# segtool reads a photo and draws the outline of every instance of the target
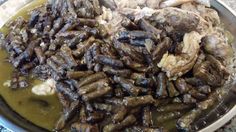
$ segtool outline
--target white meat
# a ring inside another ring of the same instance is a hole
[[[55,94],[56,81],[52,79],[49,79],[44,82],[40,84],[33,87],[31,91],[33,92],[31,93],[37,94],[35,95],[46,96]]]

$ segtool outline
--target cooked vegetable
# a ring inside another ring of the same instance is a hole
[[[114,107],[112,105],[108,104],[98,103],[94,103],[93,105],[95,109],[102,111],[111,112],[112,112]]]
[[[157,85],[156,96],[160,98],[166,98],[168,96],[167,89],[167,78],[165,74],[163,73],[159,73],[157,77]]]
[[[98,80],[106,78],[106,75],[104,73],[100,72],[93,74],[89,76],[78,82],[78,86],[76,87],[81,87],[85,85],[93,82]]]
[[[108,124],[108,125],[104,127],[103,131],[106,132],[111,132],[115,131],[120,130],[123,128],[130,126],[136,122],[136,117],[135,119],[134,115],[130,115],[126,117],[121,123],[117,124]]]
[[[139,21],[139,25],[141,29],[145,31],[153,34],[158,38],[160,35],[162,31],[156,28],[147,21],[144,19],[140,19]]]
[[[180,129],[187,131],[191,130],[191,125],[195,120],[195,119],[201,115],[204,110],[206,110],[210,108],[210,107],[214,105],[215,102],[219,99],[220,99],[221,96],[225,94],[224,89],[222,88],[220,89],[219,89],[212,93],[206,100],[199,103],[197,108],[194,109],[189,112],[183,116],[179,119],[178,119],[177,123],[177,127]]]
[[[192,78],[185,78],[185,82],[190,85],[197,87],[197,86],[201,86],[205,85],[205,82],[198,78],[194,77]],[[196,64],[195,65],[196,67]]]
[[[41,48],[39,47],[35,47],[34,50],[36,55],[38,59],[40,64],[46,63],[45,62],[46,59]]]
[[[155,101],[151,95],[145,95],[147,96],[133,97],[125,97],[123,101],[123,104],[128,107],[135,107],[145,105],[154,103]]]
[[[94,113],[89,113],[89,114],[86,120],[88,121],[86,122],[92,123],[96,123],[102,121],[104,117],[104,114],[101,112],[92,112]]]
[[[122,70],[112,68],[112,67],[105,66],[104,68],[103,66],[103,71],[108,74],[119,76],[124,77],[129,77],[131,74],[131,70],[127,69],[120,69]]]
[[[143,64],[132,61],[132,59],[130,57],[126,56],[125,55],[122,59],[125,65],[130,68],[138,72],[147,72],[148,71],[148,67],[147,67]]]
[[[157,110],[159,112],[168,112],[177,111],[181,111],[188,110],[194,107],[194,105],[189,105],[181,103],[172,103],[174,104],[170,104],[163,106],[158,107]]]
[[[87,41],[86,39],[86,43],[82,45],[81,44],[78,48],[77,46],[77,49],[73,51],[73,55],[77,57],[81,57],[88,49],[93,43],[95,40],[95,38],[94,37],[90,37]]]
[[[143,41],[141,40],[144,39],[150,39],[154,41],[154,42],[158,42],[157,41],[156,35],[155,37],[153,34],[142,31],[122,31],[120,32],[119,32],[117,40],[119,40],[121,42],[128,43],[132,45],[139,46],[145,46]]]
[[[107,87],[109,84],[109,80],[107,79],[103,79],[99,80],[90,84],[86,85],[82,87],[77,86],[80,84],[78,83],[76,83],[75,86],[77,88],[77,92],[81,95],[89,93],[94,91],[98,89],[100,89],[104,87]]]
[[[172,43],[170,38],[166,37],[167,38],[164,38],[162,42],[156,46],[156,47],[152,53],[153,60],[158,63],[159,63],[162,58],[163,55],[168,51],[171,46],[171,42]]]
[[[142,118],[143,122],[143,126],[150,127],[153,125],[152,116],[151,110],[150,107],[146,106],[148,107],[144,107],[143,110],[143,114]]]
[[[100,89],[87,94],[84,94],[82,97],[83,100],[85,101],[89,101],[97,98],[100,97],[104,96],[104,95],[109,93],[111,91],[111,87],[105,87]]]
[[[207,98],[207,96],[205,94],[201,93],[195,89],[193,89],[189,91],[189,94],[196,99],[201,100],[203,100]]]
[[[120,41],[115,40],[114,45],[114,46],[117,50],[120,55],[122,56],[126,55],[133,59],[134,60],[141,63],[142,61],[143,63],[143,59],[144,59],[142,55],[141,54],[140,55],[138,51],[134,49],[135,48],[127,44],[119,42]]]
[[[114,95],[117,97],[124,97],[124,93],[125,94],[122,88],[118,85],[117,86],[114,90]]]
[[[191,94],[184,94],[182,98],[183,102],[187,104],[193,104],[197,102],[198,101],[194,98],[193,98]]]
[[[191,110],[189,113],[188,113],[181,117],[177,122],[177,127],[179,127],[179,129],[187,131],[191,130],[190,129],[189,127],[190,127],[192,122],[196,119],[196,117],[200,115],[201,111],[202,110],[196,109]]]
[[[156,120],[155,118],[156,122],[160,123],[170,120],[176,119],[182,116],[183,114],[183,113],[176,111],[175,111],[168,113],[163,113],[165,114],[162,113],[158,114]]]
[[[122,23],[121,21],[122,26],[126,28],[126,29],[133,30],[138,30],[139,28],[136,24],[129,19],[125,17],[124,19],[123,17]]]
[[[120,84],[125,91],[127,91],[130,95],[137,96],[140,92],[141,94],[142,88],[140,87],[138,87],[133,84],[130,80],[125,79],[121,77],[116,77],[115,75],[114,80],[115,82]]]
[[[167,88],[168,94],[170,97],[174,97],[179,95],[180,94],[177,90],[176,87],[175,87],[173,82],[169,81],[167,84]]]
[[[93,74],[93,71],[68,71],[67,73],[67,77],[71,79],[79,79],[90,75]]]
[[[58,82],[57,84],[56,82],[56,91],[60,93],[64,94],[70,98],[70,99],[74,100],[78,100],[79,96],[80,95],[76,94],[76,92],[72,89],[71,88],[68,84],[62,82]]]
[[[197,90],[202,93],[207,94],[211,93],[211,87],[207,85],[205,85],[197,87]]]
[[[202,62],[197,68],[195,68],[194,72],[194,76],[200,79],[208,84],[208,85],[218,87],[218,86],[222,86],[227,78],[228,78],[229,74],[226,69],[224,65],[214,57],[212,56],[207,56],[206,61]]]
[[[175,85],[179,92],[182,94],[188,92],[191,88],[192,90],[192,87],[186,83],[184,79],[179,78],[179,80],[178,78],[175,82]]]
[[[119,60],[115,59],[112,58],[107,56],[101,55],[97,55],[97,57],[96,55],[94,59],[99,63],[113,67],[123,68],[124,66],[123,62]]]
[[[128,113],[128,109],[126,107],[122,106],[121,107],[120,106],[115,114],[114,113],[113,119],[112,119],[114,123],[117,123],[123,120],[127,114]]]
[[[74,115],[76,115],[76,113],[80,107],[81,105],[79,101],[76,101],[72,102],[67,110],[66,111],[65,110],[63,114],[58,121],[55,127],[56,130],[62,130],[70,120],[74,118]]]
[[[80,123],[74,123],[73,125],[72,123],[71,130],[73,132],[99,132],[99,129],[97,125],[84,124]]]

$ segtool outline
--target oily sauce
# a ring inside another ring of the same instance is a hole
[[[46,129],[51,130],[55,127],[54,126],[60,115],[61,109],[62,108],[60,104],[56,95],[48,96],[40,96],[34,95],[31,91],[33,85],[36,85],[41,83],[41,81],[32,78],[30,82],[30,86],[28,88],[22,89],[13,90],[4,85],[5,82],[5,84],[11,79],[11,75],[13,71],[13,66],[9,63],[6,61],[7,55],[6,51],[3,50],[5,49],[0,49],[0,70],[1,68],[0,75],[0,93],[1,95],[6,101],[11,108],[18,113],[23,117],[35,124]],[[18,12],[17,15],[12,17],[12,21],[13,20],[20,16],[26,19],[27,18],[29,17],[28,13],[33,9],[38,6],[43,4],[47,0],[35,0]],[[0,31],[6,34],[8,30],[4,26]]]

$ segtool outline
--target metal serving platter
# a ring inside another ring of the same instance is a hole
[[[236,116],[236,84],[234,83],[233,83],[226,87],[228,87],[229,88],[229,92],[226,96],[222,98],[221,102],[216,105],[216,106],[203,117],[196,121],[193,125],[193,129],[194,131],[207,132],[212,132],[220,128],[234,117]],[[10,131],[24,132],[28,131],[39,132],[48,131],[43,128],[41,128],[25,119],[11,109],[0,95],[0,125],[2,125],[7,129]],[[221,17],[221,20],[224,22],[225,26],[234,36],[236,39],[236,12],[234,11],[226,5],[223,1],[224,0],[211,0],[211,6],[216,9],[219,13]],[[13,16],[21,9],[34,0],[8,0],[0,6],[0,28]],[[236,49],[236,40],[233,44],[234,49]]]

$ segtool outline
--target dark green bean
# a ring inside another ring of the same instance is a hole
[[[93,71],[68,71],[67,73],[67,77],[71,79],[78,79],[86,77],[93,74]]]
[[[177,124],[177,128],[181,130],[188,131],[190,131],[190,127],[191,125],[197,117],[201,114],[201,110],[199,109],[195,109],[191,110],[191,111],[187,113],[179,119],[178,118]]]
[[[101,111],[112,112],[114,108],[114,106],[110,104],[98,103],[93,103],[94,108]]]
[[[105,87],[103,88],[102,88],[93,92],[86,94],[83,95],[82,98],[84,101],[90,101],[103,96],[111,91],[111,87]]]
[[[117,67],[120,68],[124,67],[123,62],[119,60],[115,59],[112,58],[107,56],[101,55],[96,55],[98,56],[95,56],[94,60],[95,58],[96,62],[106,65],[113,67]]]
[[[186,93],[191,89],[193,88],[191,86],[187,84],[185,80],[181,78],[180,78],[175,81],[175,85],[178,90],[181,94]]]
[[[71,125],[71,132],[99,132],[98,126],[97,125],[93,125],[80,123],[75,123]]]
[[[94,91],[99,90],[104,87],[107,87],[109,83],[108,79],[103,79],[99,80],[93,83],[83,86],[84,87],[78,87],[76,84],[77,92],[81,95],[86,94]]]
[[[81,87],[88,84],[98,80],[106,78],[106,74],[102,72],[100,72],[90,75],[78,82],[78,87]]]
[[[151,95],[144,95],[146,96],[132,97],[125,97],[123,100],[124,105],[128,107],[134,107],[141,106],[154,103],[155,101]]]
[[[164,54],[168,51],[171,46],[172,41],[171,40],[171,39],[167,37],[165,38],[164,39],[160,44],[158,44],[152,53],[152,55],[154,62],[158,63],[158,61],[159,63],[161,59]]]
[[[181,117],[184,113],[185,112],[174,111],[173,112],[165,113],[161,113],[157,114],[157,117],[155,119],[157,123],[162,123],[169,120],[173,120]]]
[[[167,89],[167,79],[168,79],[166,75],[164,75],[166,74],[162,72],[158,74],[157,79],[157,83],[156,96],[159,98],[166,98],[168,96]]]
[[[105,66],[104,68],[103,66],[103,71],[108,74],[113,75],[124,77],[129,77],[131,74],[131,70],[127,69],[115,69],[111,67]]]
[[[134,115],[130,115],[126,117],[123,121],[118,124],[113,124],[113,123],[106,125],[103,129],[104,132],[109,132],[118,131],[135,123],[136,121],[136,119]]]
[[[179,95],[179,93],[176,89],[173,83],[173,82],[168,81],[167,86],[168,93],[169,97],[175,97]]]
[[[114,80],[115,82],[120,84],[125,91],[126,91],[131,95],[135,96],[139,95],[140,92],[141,94],[142,88],[135,86],[134,85],[132,82],[121,77],[114,77]]]
[[[188,110],[194,108],[195,105],[194,104],[190,105],[192,104],[188,105],[190,104],[176,103],[171,103],[173,104],[169,104],[162,106],[158,107],[157,110],[159,112],[166,112],[179,111]]]
[[[116,110],[118,111],[114,114],[112,119],[114,123],[117,123],[123,120],[127,114],[128,113],[128,109],[126,107],[122,106],[121,106]]]
[[[95,38],[93,37],[91,37],[87,40],[85,40],[87,41],[82,43],[84,44],[79,44],[79,48],[78,46],[77,49],[73,51],[73,55],[76,57],[80,57],[84,55],[84,53],[88,50],[91,45],[92,47],[92,45],[95,40]]]

